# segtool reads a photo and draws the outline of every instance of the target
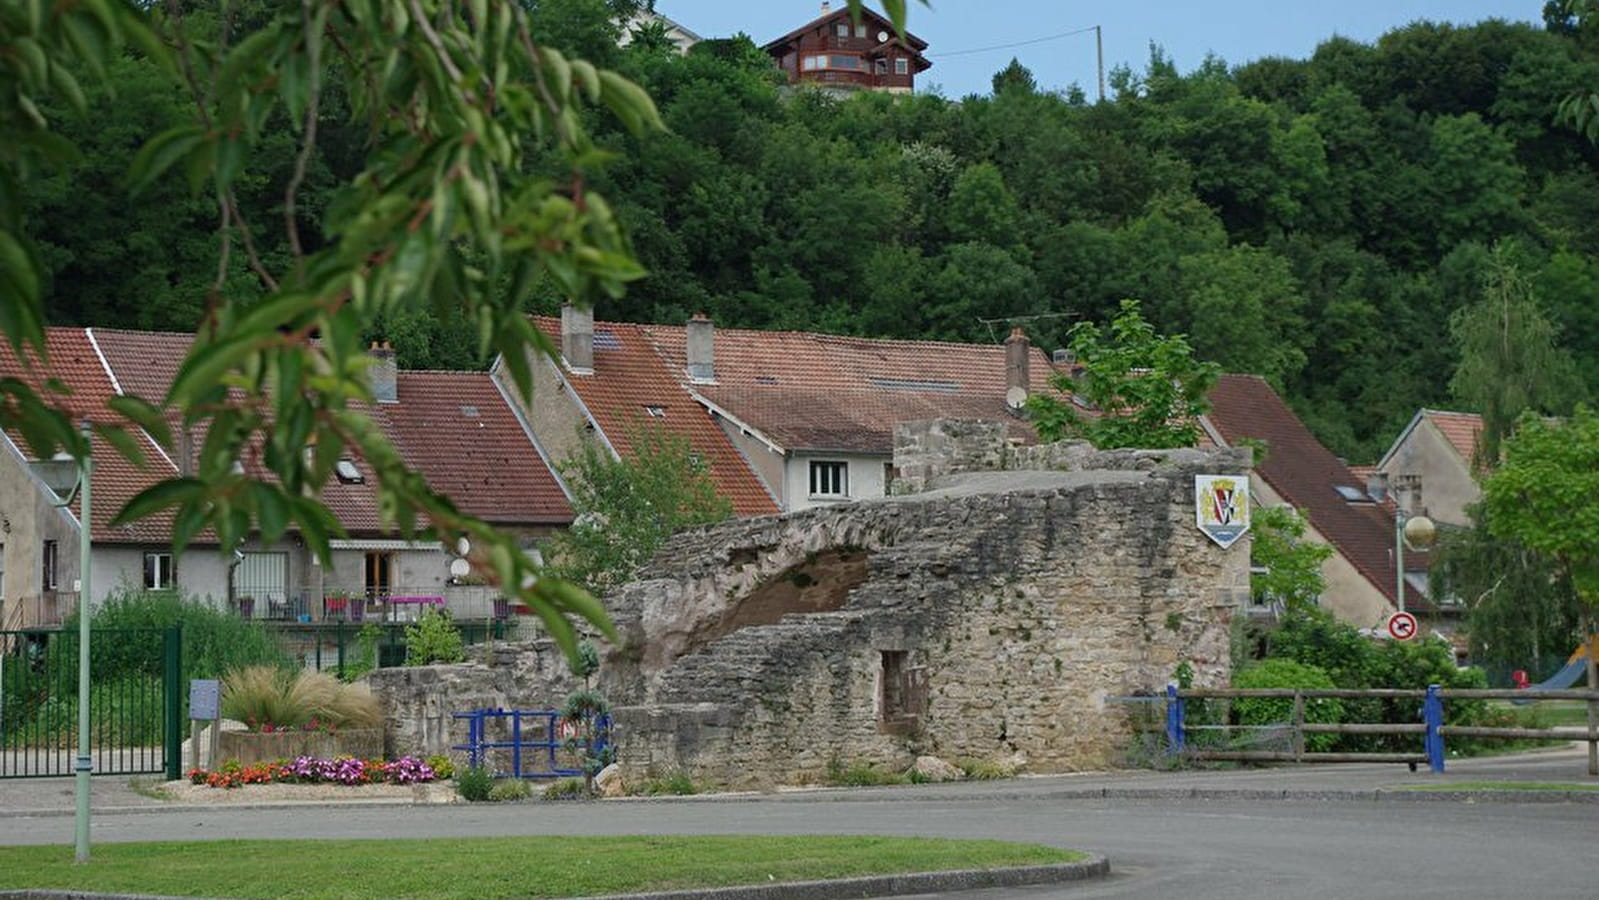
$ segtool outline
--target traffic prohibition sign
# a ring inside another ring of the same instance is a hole
[[[1402,641],[1412,639],[1418,632],[1418,624],[1416,618],[1408,612],[1396,612],[1388,619],[1386,627],[1388,633],[1393,639]]]

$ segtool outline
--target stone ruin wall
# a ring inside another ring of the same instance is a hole
[[[985,760],[1033,773],[1098,769],[1112,763],[1131,735],[1128,708],[1107,698],[1160,690],[1182,661],[1194,666],[1196,684],[1225,684],[1229,678],[1231,621],[1248,591],[1248,540],[1223,551],[1194,525],[1193,474],[1246,471],[1247,451],[1097,452],[1079,443],[1017,449],[993,424],[937,422],[903,429],[895,467],[920,493],[691,530],[674,538],[634,582],[606,599],[624,640],[606,649],[599,687],[616,703],[622,764],[630,776],[684,771],[702,782],[749,788],[820,780],[831,766],[868,763],[903,771],[918,755]],[[555,707],[574,685],[556,651],[535,641],[499,650],[496,664],[375,672],[390,709],[391,751],[436,752],[464,735],[449,713],[482,706]],[[885,667],[918,672],[926,694],[898,699],[909,715],[885,721]]]

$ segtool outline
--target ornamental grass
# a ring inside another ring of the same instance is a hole
[[[366,685],[348,685],[322,673],[305,671],[293,672],[270,666],[251,666],[228,672],[222,679],[222,712],[225,717],[244,722],[251,730],[265,731],[378,727],[382,720],[381,707]]]

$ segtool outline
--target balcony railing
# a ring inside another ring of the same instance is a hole
[[[334,588],[302,588],[285,593],[268,591],[258,595],[241,591],[235,596],[234,607],[241,617],[272,621],[305,623],[331,621],[354,622],[414,622],[426,609],[447,610],[456,621],[489,621],[506,618],[515,611],[494,587],[479,585],[433,585],[427,587],[409,588],[397,585],[383,592]]]

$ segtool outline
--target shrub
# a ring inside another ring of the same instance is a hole
[[[528,799],[532,793],[530,786],[525,781],[515,778],[498,781],[491,789],[487,799],[494,802],[517,801]]]
[[[382,629],[377,624],[365,624],[358,633],[356,639],[354,652],[341,668],[339,674],[340,679],[347,682],[352,682],[378,667],[379,657],[378,645],[383,635]]]
[[[827,780],[829,785],[858,787],[903,784],[909,779],[903,774],[881,770],[870,764],[864,763],[854,763],[846,765],[836,759],[829,762]]]
[[[115,590],[91,611],[91,626],[96,629],[126,629],[113,641],[96,642],[92,656],[92,678],[111,680],[136,673],[162,677],[163,637],[157,630],[176,626],[182,629],[181,657],[186,678],[215,678],[230,670],[258,664],[287,665],[291,662],[274,637],[260,622],[241,618],[206,601],[167,591],[145,591],[125,587]],[[65,632],[76,633],[76,614],[62,625]]]
[[[1282,659],[1268,659],[1237,673],[1233,680],[1233,687],[1249,689],[1293,688],[1334,688],[1333,682],[1326,672],[1316,667]],[[1260,727],[1291,723],[1293,718],[1293,700],[1289,698],[1242,698],[1235,701],[1234,710],[1239,725]],[[1332,698],[1317,698],[1305,700],[1304,720],[1313,723],[1338,723],[1342,721],[1343,707],[1339,700]],[[1305,749],[1318,752],[1330,750],[1337,741],[1338,734],[1305,734]]]
[[[365,685],[346,685],[323,673],[302,671],[294,673],[268,666],[252,666],[230,672],[223,678],[221,707],[225,717],[245,722],[253,730],[375,727],[382,722],[382,712],[377,700]]]
[[[962,758],[955,761],[958,768],[962,770],[964,777],[969,780],[995,780],[1013,777],[1015,773],[1013,769],[1003,764],[987,760],[972,758]]]
[[[489,800],[495,784],[495,780],[491,772],[484,766],[474,766],[458,771],[456,779],[456,791],[463,799],[472,802],[484,802]]]
[[[541,795],[544,800],[561,800],[584,799],[592,797],[592,792],[585,780],[580,778],[564,778],[552,782]]]
[[[453,761],[447,754],[434,754],[428,756],[425,761],[435,774],[438,779],[443,780],[451,779],[455,773],[455,766]]]
[[[460,631],[447,611],[429,609],[422,614],[415,623],[405,626],[406,666],[419,666],[437,663],[459,663],[465,660],[464,639]]]

